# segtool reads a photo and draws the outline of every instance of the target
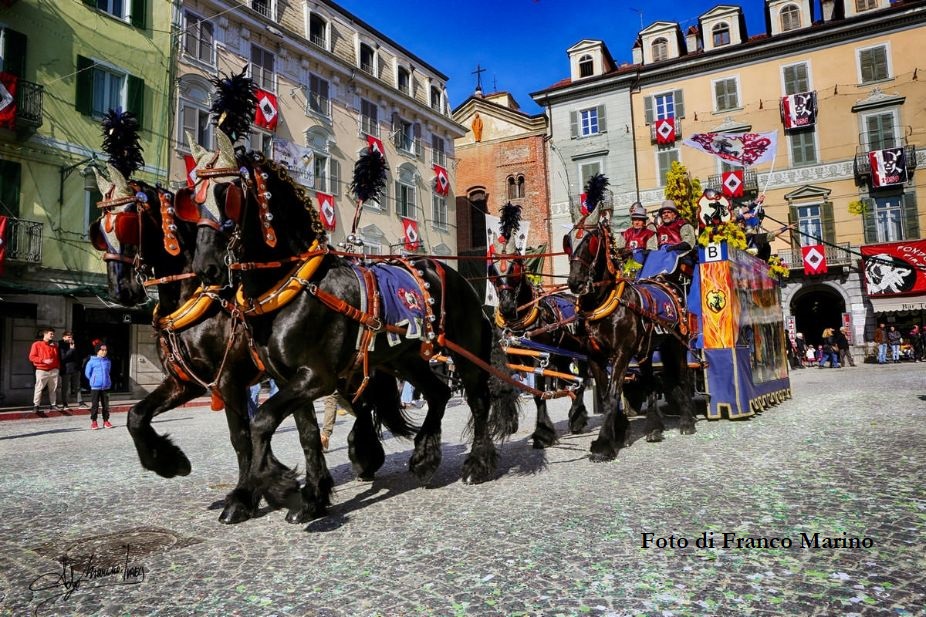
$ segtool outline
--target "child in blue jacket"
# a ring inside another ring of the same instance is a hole
[[[105,343],[97,343],[94,347],[95,355],[90,358],[85,367],[85,375],[89,381],[91,392],[91,430],[97,430],[99,427],[97,423],[97,413],[101,402],[102,404],[103,428],[115,428],[109,421],[110,412],[108,391],[112,386],[110,376],[111,362],[107,356],[108,350]]]

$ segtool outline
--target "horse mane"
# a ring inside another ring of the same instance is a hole
[[[327,243],[328,238],[320,216],[307,190],[293,179],[286,166],[267,158],[256,152],[250,152],[248,158],[252,161],[251,168],[259,167],[268,173],[268,182],[273,179],[287,188],[292,196],[281,195],[279,190],[274,191],[268,184],[268,189],[271,193],[270,210],[276,214],[273,224],[278,236],[287,238],[293,251],[300,252],[306,249],[316,240],[321,244]],[[301,221],[292,220],[291,215],[300,211],[295,205],[300,204],[309,225],[290,225]],[[277,218],[282,218],[285,225],[276,224]]]

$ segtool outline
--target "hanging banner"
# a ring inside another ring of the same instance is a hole
[[[676,126],[674,117],[673,117],[656,120],[654,126],[657,144],[671,144],[675,142],[676,138]]]
[[[0,274],[3,274],[6,256],[7,246],[6,238],[8,225],[8,216],[0,216]]]
[[[809,127],[813,126],[815,122],[816,108],[816,92],[804,92],[786,96],[781,99],[781,113],[785,129],[789,129]]]
[[[725,196],[734,198],[743,196],[744,192],[744,174],[743,170],[735,170],[722,173],[721,191]]]
[[[435,191],[442,196],[446,196],[449,194],[450,184],[446,169],[440,165],[434,164],[433,166],[435,173]]]
[[[310,148],[301,146],[293,142],[284,140],[274,137],[272,145],[272,159],[285,165],[295,181],[304,186],[314,187],[314,151]]]
[[[420,245],[420,238],[418,231],[417,222],[411,219],[402,218],[402,222],[403,228],[405,249],[409,251],[417,250]]]
[[[323,225],[327,231],[334,231],[336,228],[336,210],[333,196],[329,194],[318,192],[316,195],[319,205],[319,211]]]
[[[192,155],[184,155],[184,160],[186,171],[186,181],[188,186],[191,187],[195,186],[198,177],[196,173],[196,161]]]
[[[5,127],[11,129],[15,128],[15,120],[17,108],[15,97],[17,88],[18,78],[16,75],[5,72],[0,72],[0,127]]]
[[[257,103],[254,122],[256,126],[263,128],[270,131],[274,131],[277,127],[279,118],[277,97],[274,94],[258,88],[256,93]]]
[[[371,135],[366,135],[369,149],[370,152],[377,152],[385,158],[385,151],[383,143],[380,139],[375,137]]]
[[[866,290],[869,296],[900,296],[926,294],[926,239],[917,240],[861,246],[860,250],[863,257],[863,269]]]
[[[874,188],[904,183],[907,179],[905,153],[902,147],[871,151],[868,154],[872,177],[872,185]]]
[[[825,254],[825,249],[823,245],[801,246],[802,253],[804,272],[807,276],[826,274],[828,270]]]
[[[763,133],[697,133],[686,139],[682,143],[732,164],[747,167],[771,161],[775,157],[777,146],[777,131]]]

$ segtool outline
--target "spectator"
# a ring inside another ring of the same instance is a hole
[[[926,355],[926,350],[924,350],[924,343],[926,339],[924,339],[923,334],[919,325],[914,325],[909,334],[909,339],[913,349],[914,361],[918,361],[923,360]]]
[[[900,347],[902,340],[902,334],[895,328],[897,326],[891,325],[887,333],[887,343],[890,345],[892,362],[896,363],[900,361]]]
[[[258,382],[251,386],[249,390],[248,411],[249,419],[253,419],[257,413],[259,405],[259,396],[262,382],[259,380]],[[269,397],[267,398],[274,396],[279,390],[275,382],[272,378],[268,378]]]
[[[33,410],[36,415],[40,413],[42,390],[47,388],[50,408],[54,408],[56,404],[56,392],[58,383],[60,360],[57,346],[54,342],[54,328],[45,328],[40,332],[42,336],[41,340],[35,341],[30,349],[29,358],[36,371],[36,382],[33,399],[34,406]]]
[[[854,359],[852,355],[847,335],[847,328],[842,326],[834,336],[836,348],[838,352],[839,364],[842,366],[846,366],[846,361],[850,367],[855,367]]]
[[[110,410],[109,403],[109,391],[112,387],[111,376],[111,360],[107,357],[108,349],[106,343],[97,343],[94,347],[95,355],[90,358],[85,367],[85,374],[90,384],[91,392],[91,431],[99,428],[97,421],[98,409],[102,404],[103,427],[108,428],[115,428],[109,421]]]
[[[58,344],[59,360],[60,364],[59,373],[58,400],[60,409],[69,410],[69,399],[73,397],[78,406],[82,405],[80,388],[81,382],[81,374],[79,358],[72,332],[66,331],[62,334],[62,339]]]
[[[887,332],[885,328],[885,324],[881,323],[875,332],[873,338],[878,350],[877,360],[878,364],[886,364],[887,342]]]
[[[804,336],[801,332],[797,332],[795,336],[795,344],[796,352],[800,362],[797,368],[805,368],[805,363],[807,356],[808,347],[805,340]]]
[[[353,414],[351,403],[347,400],[339,393],[337,392],[323,398],[324,410],[323,425],[321,431],[321,442],[323,451],[328,451],[336,419],[336,415],[340,414],[349,413]]]
[[[823,340],[821,357],[818,363],[819,368],[824,368],[824,365],[828,360],[830,368],[839,368],[838,351],[835,345],[835,340],[833,328],[826,328],[822,334]]]

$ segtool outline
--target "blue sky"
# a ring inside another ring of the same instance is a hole
[[[526,113],[539,113],[540,109],[530,98],[529,93],[545,88],[568,76],[569,68],[565,49],[585,38],[603,40],[617,63],[630,62],[632,45],[641,27],[640,9],[644,26],[663,20],[679,22],[684,30],[696,23],[697,17],[723,2],[712,0],[665,0],[655,3],[644,0],[577,2],[573,0],[460,0],[424,4],[418,0],[334,0],[341,6],[424,60],[449,77],[448,88],[451,104],[454,108],[472,94],[476,81],[472,72],[478,64],[487,69],[482,75],[485,92],[496,90],[511,92]],[[763,0],[725,3],[742,6],[746,16],[748,35],[765,32]]]

